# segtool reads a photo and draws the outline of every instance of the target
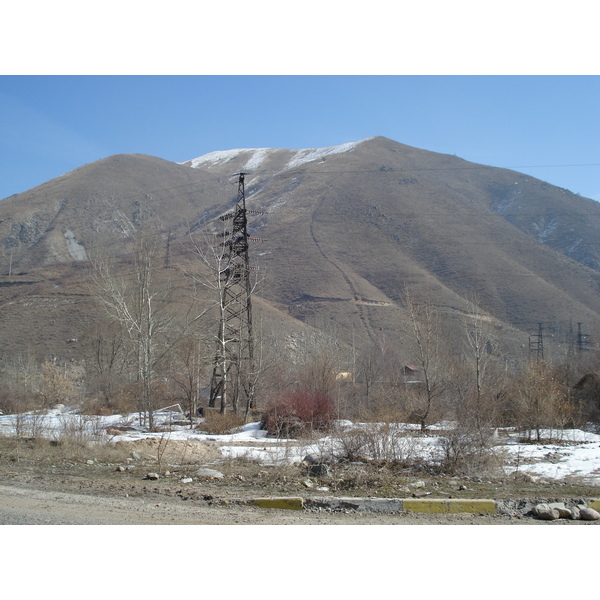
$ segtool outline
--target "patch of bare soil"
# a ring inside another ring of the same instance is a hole
[[[306,499],[331,496],[406,497],[423,494],[433,498],[525,498],[549,501],[571,498],[600,498],[600,489],[574,483],[524,481],[511,478],[454,478],[397,470],[384,465],[337,465],[324,477],[311,476],[299,466],[269,467],[246,460],[221,461],[215,445],[198,442],[170,442],[161,454],[157,439],[113,444],[108,447],[62,444],[54,445],[44,440],[20,440],[0,437],[0,524],[304,524],[376,524],[380,525],[425,524],[507,524],[586,525],[599,523],[561,520],[550,523],[523,516],[516,509],[514,515],[481,515],[373,514],[348,511],[261,509],[244,503],[254,498],[278,496],[299,496]],[[219,470],[224,477],[216,479],[195,474],[201,466]],[[148,479],[149,472],[158,473],[158,479]]]
[[[165,438],[146,438],[141,440],[129,441],[115,441],[115,447],[119,452],[130,456],[134,452],[140,455],[142,459],[149,461],[154,460],[167,464],[177,465],[202,464],[217,460],[221,457],[216,445],[210,442],[205,442],[174,440],[169,440]]]

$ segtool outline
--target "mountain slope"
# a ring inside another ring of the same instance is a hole
[[[393,331],[400,317],[393,309],[408,284],[420,297],[434,297],[454,315],[468,309],[469,300],[476,298],[481,308],[505,323],[529,331],[542,321],[556,328],[558,322],[582,321],[596,328],[600,309],[598,285],[597,259],[600,205],[545,183],[511,171],[473,164],[458,158],[415,149],[383,138],[372,138],[332,149],[294,151],[269,149],[233,151],[222,157],[210,155],[190,162],[218,175],[254,168],[247,177],[249,206],[265,210],[265,217],[256,219],[256,227],[267,240],[265,254],[259,258],[271,275],[267,295],[288,307],[298,318],[321,313],[363,325],[363,333],[371,337],[379,331]],[[552,236],[538,233],[552,220]],[[581,249],[570,258],[565,251],[575,248]]]
[[[263,213],[250,216],[251,233],[265,240],[251,247],[251,257],[263,277],[259,293],[271,307],[308,323],[332,322],[347,340],[373,340],[384,335],[401,346],[401,325],[405,317],[400,301],[407,286],[417,298],[428,298],[443,310],[449,330],[463,327],[462,319],[474,304],[489,315],[497,336],[515,349],[527,344],[527,335],[541,323],[561,343],[571,324],[582,322],[588,334],[600,329],[600,249],[596,243],[600,232],[600,205],[529,176],[407,146],[379,136],[333,147],[297,150],[265,148],[214,152],[180,164],[142,155],[117,155],[88,165],[0,203],[0,273],[0,325],[13,319],[10,303],[32,292],[26,275],[36,273],[36,286],[44,284],[39,268],[61,271],[61,291],[68,295],[74,272],[94,253],[109,251],[126,257],[144,212],[160,219],[165,247],[174,262],[184,260],[178,245],[192,232],[212,227],[219,215],[231,209],[237,195],[237,172],[246,172],[247,207]]]

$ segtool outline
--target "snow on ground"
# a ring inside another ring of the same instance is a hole
[[[66,407],[51,409],[42,414],[28,413],[17,415],[0,415],[0,435],[13,436],[18,431],[24,436],[41,435],[55,440],[64,435],[75,435],[100,442],[131,441],[147,438],[167,438],[172,440],[216,442],[224,459],[232,459],[242,457],[266,464],[291,464],[300,462],[307,454],[315,452],[330,452],[334,454],[340,449],[340,436],[328,435],[308,443],[293,439],[266,438],[266,431],[260,429],[260,423],[250,423],[227,435],[215,435],[192,430],[182,423],[182,413],[165,411],[155,413],[155,421],[167,431],[160,433],[147,433],[140,424],[137,413],[128,415],[98,416],[83,415]],[[519,471],[548,479],[581,478],[591,485],[600,485],[600,435],[576,429],[556,431],[542,431],[542,439],[553,439],[551,443],[522,443],[520,435],[511,430],[503,429],[498,436],[498,446],[506,455],[505,472]],[[449,428],[451,423],[441,423],[430,427],[427,435],[421,435],[416,425],[400,424],[390,427],[390,431],[395,431],[394,442],[402,444],[401,450],[414,459],[429,463],[440,458],[440,430]],[[367,430],[378,425],[338,421],[338,430]],[[131,427],[118,436],[107,434],[107,427]]]

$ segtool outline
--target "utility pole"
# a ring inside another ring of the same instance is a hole
[[[529,344],[530,354],[535,354],[538,360],[544,360],[543,343],[543,324],[539,322],[538,327],[538,333],[530,334],[529,339]]]
[[[583,323],[578,322],[577,344],[576,345],[578,353],[581,353],[588,349],[588,336],[582,332],[582,327]]]
[[[233,211],[221,216],[220,220],[230,224],[221,235],[225,240],[221,243],[223,253],[218,275],[220,295],[220,318],[216,352],[210,390],[209,407],[215,407],[218,403],[223,414],[229,405],[236,414],[244,402],[246,413],[254,406],[254,382],[255,374],[251,295],[252,287],[250,278],[249,249],[249,241],[260,241],[249,237],[248,232],[247,213],[256,211],[247,211],[245,196],[245,173],[239,173],[237,201]]]

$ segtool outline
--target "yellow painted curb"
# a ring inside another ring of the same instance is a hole
[[[465,500],[457,499],[403,499],[403,510],[407,512],[426,513],[464,513],[487,514],[495,514],[497,510],[495,501],[486,499]]]
[[[264,498],[254,499],[249,503],[264,508],[270,508],[294,510],[302,510],[304,507],[304,502],[303,498],[297,497],[290,498],[286,497],[284,498]]]
[[[600,512],[600,500],[595,500],[587,503],[587,505],[588,507]]]

